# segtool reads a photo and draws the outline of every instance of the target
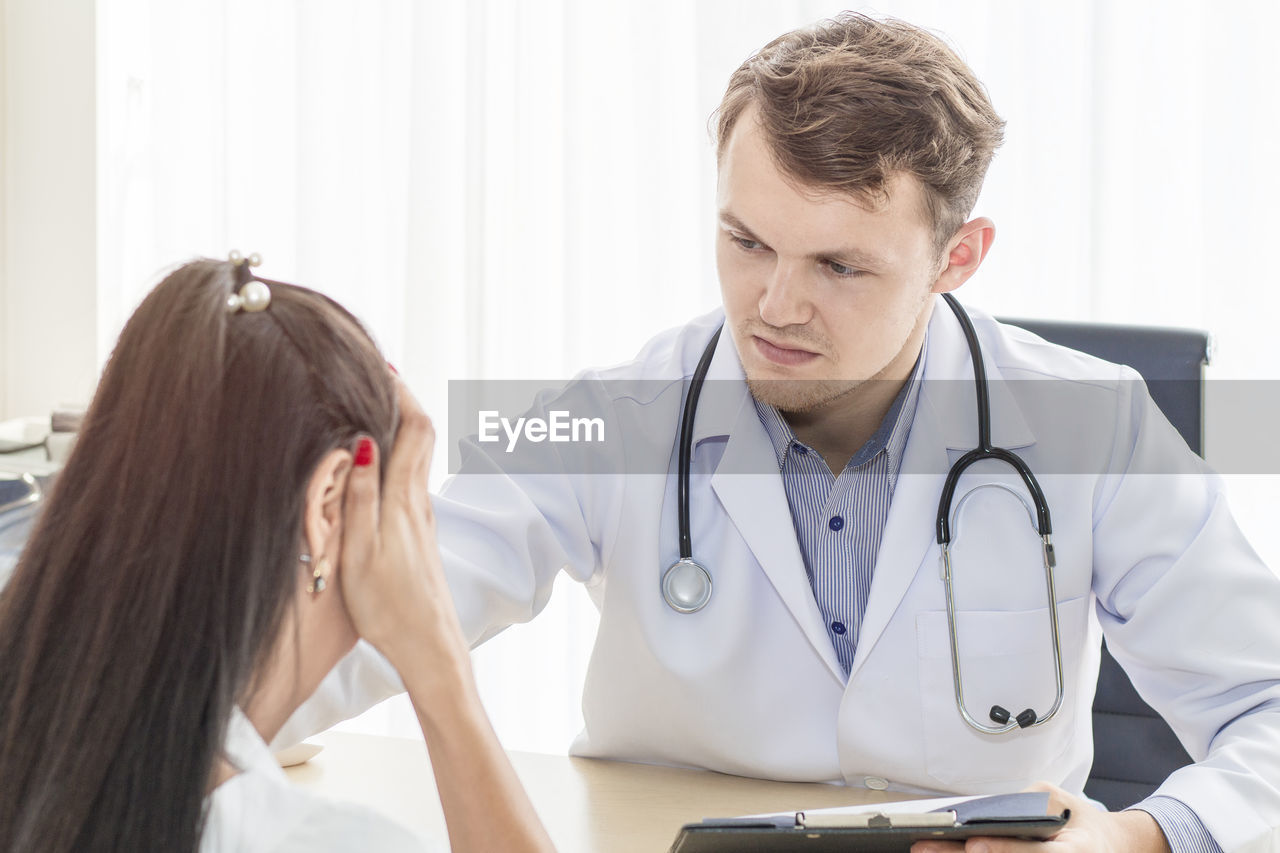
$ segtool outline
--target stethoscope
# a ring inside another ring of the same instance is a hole
[[[945,591],[954,689],[957,706],[967,725],[982,733],[995,735],[1044,724],[1056,715],[1065,696],[1056,593],[1053,572],[1056,562],[1052,543],[1050,514],[1044,494],[1031,470],[1019,456],[1006,448],[992,447],[990,431],[990,405],[988,385],[977,335],[966,312],[950,292],[942,295],[960,323],[970,351],[976,387],[979,441],[977,447],[965,453],[950,468],[941,493],[936,525]],[[984,489],[1001,489],[1021,502],[1041,540],[1057,694],[1050,710],[1042,716],[1029,707],[1014,717],[1001,705],[994,705],[987,714],[995,726],[981,722],[969,712],[964,698],[956,622],[951,553],[952,530],[965,503],[977,492]],[[663,598],[672,609],[683,614],[697,613],[710,602],[713,586],[711,573],[692,556],[689,491],[693,428],[700,393],[723,327],[715,332],[703,352],[692,377],[680,424],[677,490],[680,558],[665,570],[661,582]],[[990,458],[1011,465],[1019,473],[1033,501],[1030,505],[1020,493],[1006,485],[995,483],[980,485],[969,491],[953,506],[954,494],[963,471],[976,463]]]

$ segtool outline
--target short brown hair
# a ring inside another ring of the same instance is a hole
[[[743,63],[731,77],[715,119],[718,162],[722,157],[735,123],[749,106],[756,105],[760,122],[778,166],[805,187],[851,193],[871,207],[886,201],[886,184],[895,172],[906,172],[921,180],[937,247],[941,249],[973,210],[992,156],[1002,140],[1004,122],[995,112],[984,88],[964,62],[936,36],[905,22],[846,12],[833,19],[787,33],[773,41]]]

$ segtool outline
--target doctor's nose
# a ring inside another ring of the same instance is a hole
[[[766,279],[758,304],[758,312],[762,322],[778,328],[808,323],[812,318],[812,307],[802,273],[789,265],[779,262],[774,268],[772,275]]]

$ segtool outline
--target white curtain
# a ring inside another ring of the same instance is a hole
[[[565,379],[582,367],[626,360],[653,334],[718,304],[712,256],[714,165],[706,124],[729,74],[749,53],[783,31],[840,11],[827,3],[769,0],[656,0],[643,4],[578,0],[363,0],[117,0],[99,3],[100,331],[108,342],[163,268],[198,254],[222,257],[232,247],[265,255],[264,274],[318,287],[365,319],[392,360],[443,426],[447,380],[485,378]],[[1268,329],[1279,300],[1268,263],[1279,228],[1277,63],[1271,40],[1280,22],[1275,3],[1063,2],[901,0],[864,9],[909,20],[943,33],[972,65],[1010,125],[978,208],[997,221],[998,240],[982,272],[966,289],[967,300],[1001,314],[1183,325],[1209,328],[1219,341],[1213,377],[1270,378],[1278,349]],[[562,752],[581,723],[578,697],[596,619],[581,589],[562,583],[541,617],[488,643],[474,654],[486,704],[507,747]],[[1271,478],[1251,477],[1238,482],[1237,512],[1260,547],[1280,491]],[[394,701],[356,724],[368,730],[416,734],[406,703]],[[443,442],[437,450],[436,484],[447,459]]]

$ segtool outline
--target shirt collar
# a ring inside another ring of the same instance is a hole
[[[927,331],[911,375],[900,390],[876,431],[852,458],[846,467],[857,467],[873,459],[882,451],[888,453],[891,471],[898,471],[915,413],[927,350],[928,336]],[[778,409],[753,398],[757,414],[774,448],[780,471],[784,468],[790,452],[814,452],[797,439],[793,431]]]
[[[233,710],[228,722],[224,753],[232,765],[242,772],[256,771],[280,778],[286,778],[270,749],[261,737],[253,723],[237,705]]]

